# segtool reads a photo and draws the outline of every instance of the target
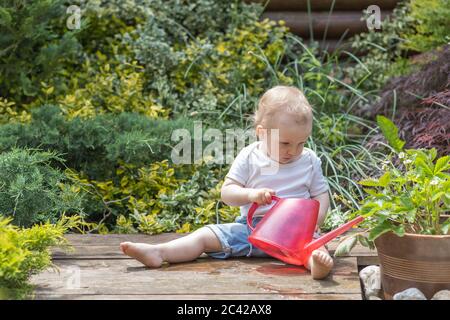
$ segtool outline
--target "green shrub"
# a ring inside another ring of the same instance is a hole
[[[82,213],[82,198],[71,189],[69,184],[66,184],[64,174],[50,166],[50,161],[63,161],[55,152],[38,152],[13,148],[12,151],[0,153],[0,214],[13,217],[14,224],[27,227],[39,222],[49,221],[53,223],[65,212],[74,213]]]
[[[72,170],[66,172],[75,185],[80,186],[90,196],[90,201],[99,203],[104,206],[89,206],[90,210],[89,219],[98,223],[97,229],[103,234],[110,230],[117,233],[140,232],[151,234],[155,234],[163,232],[187,232],[192,231],[208,223],[214,223],[218,221],[227,222],[232,222],[239,212],[239,207],[230,207],[220,202],[220,190],[223,180],[222,173],[215,165],[203,163],[189,166],[172,165],[165,160],[142,167],[137,167],[133,165],[122,163],[116,172],[117,176],[109,180],[100,181],[90,180],[86,177]]]
[[[380,89],[390,77],[408,74],[418,67],[407,60],[410,51],[423,52],[436,48],[449,42],[450,38],[450,6],[447,0],[410,0],[400,2],[389,17],[382,21],[380,32],[371,31],[354,36],[351,40],[352,46],[356,52],[363,54],[361,61],[348,69],[349,77],[355,85],[361,83],[364,91]]]
[[[362,216],[366,219],[360,224],[369,230],[344,237],[336,250],[337,255],[346,253],[352,249],[358,240],[363,245],[374,248],[373,241],[384,233],[391,232],[401,237],[406,233],[429,235],[448,235],[450,230],[450,218],[446,217],[450,207],[450,156],[446,155],[438,158],[436,149],[404,149],[405,142],[398,137],[398,129],[392,121],[383,116],[377,116],[377,122],[392,152],[387,156],[386,163],[380,176],[359,181],[367,195],[361,204],[361,208],[352,213],[351,217]]]
[[[202,118],[216,118],[240,95],[244,92],[251,97],[259,97],[265,89],[275,84],[279,77],[284,83],[289,83],[290,79],[280,74],[276,74],[272,68],[284,55],[286,50],[285,39],[288,30],[283,26],[268,20],[249,22],[244,27],[235,29],[219,37],[215,41],[211,41],[206,38],[201,38],[197,41],[191,41],[182,51],[183,57],[171,71],[170,78],[173,83],[175,92],[186,102],[182,109],[177,112],[200,114]],[[253,105],[248,105],[240,113],[251,113]],[[224,121],[235,122],[235,118],[230,118],[226,113]]]
[[[155,1],[149,4],[150,13],[145,23],[137,26],[136,30],[123,36],[124,41],[131,49],[138,62],[145,68],[146,80],[146,87],[155,98],[158,104],[171,109],[174,114],[188,115],[193,112],[205,120],[216,120],[222,113],[221,121],[237,120],[227,114],[222,114],[238,96],[247,95],[256,96],[269,86],[267,79],[272,80],[268,63],[275,63],[283,54],[285,28],[269,21],[259,22],[259,16],[262,11],[260,6],[245,4],[239,1],[224,2],[204,0],[198,0],[189,2],[177,0]],[[250,109],[250,105],[246,105],[240,116]]]
[[[417,22],[411,15],[408,1],[399,2],[399,3],[390,16],[383,20],[381,24],[381,29],[379,32],[371,31],[354,36],[350,41],[355,52],[362,55],[360,62],[355,63],[347,69],[348,77],[354,86],[358,86],[365,91],[377,91],[384,85],[388,78],[394,75],[400,75],[408,72],[409,67],[406,62],[407,52],[404,48],[405,39],[403,38],[403,34],[407,33]]]
[[[48,0],[42,1],[20,0],[1,1],[0,8],[0,63],[0,91],[3,97],[18,103],[27,102],[40,93],[42,85],[41,83],[50,81],[60,88],[59,83],[61,78],[59,74],[65,63],[74,59],[79,48],[73,33],[65,27],[66,8],[63,4],[65,0]]]
[[[220,197],[220,191],[223,181],[223,177],[218,168],[213,165],[203,164],[198,166],[194,166],[190,179],[179,184],[176,190],[170,193],[162,194],[158,197],[162,208],[157,217],[159,223],[166,231],[188,232],[193,231],[209,223],[223,223],[232,222],[239,214],[239,207],[230,207],[221,202]]]
[[[61,247],[65,249],[69,248],[67,240],[63,236],[66,231],[77,226],[76,219],[64,217],[55,224],[46,223],[34,226],[27,229],[18,227],[11,224],[11,218],[6,218],[0,214],[0,300],[5,299],[21,299],[30,297],[33,287],[29,282],[30,277],[42,271],[51,265],[51,256],[50,247],[55,246]]]
[[[404,47],[417,51],[422,52],[428,51],[450,42],[450,4],[448,0],[411,0],[410,7],[410,15],[416,22],[412,28],[407,30],[403,35],[405,39]]]
[[[144,22],[147,15],[148,7],[145,0],[92,0],[88,1],[82,0],[71,0],[67,2],[71,5],[75,5],[79,6],[84,27],[77,33],[77,38],[82,46],[85,56],[94,55],[99,51],[111,58],[118,54],[123,55],[127,53],[125,47],[121,45],[120,36],[133,30],[137,24]]]
[[[133,112],[143,114],[153,118],[166,118],[169,112],[155,103],[153,97],[143,91],[144,80],[142,72],[138,71],[140,67],[135,64],[121,64],[115,62],[116,66],[111,66],[102,54],[98,52],[99,60],[102,64],[98,66],[94,66],[87,62],[83,67],[81,73],[84,79],[76,78],[72,79],[68,93],[54,98],[64,111],[69,118],[80,117],[91,117],[97,114],[110,113]],[[80,80],[85,80],[84,84],[80,83]]]
[[[183,128],[192,129],[191,120],[181,119],[175,121],[159,119],[152,119],[142,115],[124,112],[117,115],[111,114],[105,114],[86,119],[77,117],[71,120],[65,118],[60,108],[49,105],[33,109],[31,121],[27,123],[13,123],[0,126],[0,151],[7,151],[14,147],[38,148],[55,151],[63,155],[65,162],[63,167],[60,163],[53,164],[61,168],[68,167],[84,172],[92,179],[106,179],[111,177],[114,173],[119,160],[136,165],[143,165],[169,158],[171,153],[171,135],[173,130]]]

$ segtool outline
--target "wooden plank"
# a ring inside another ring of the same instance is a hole
[[[380,265],[380,264],[378,256],[360,256],[358,257],[357,258],[357,262],[358,266],[363,266],[376,265]]]
[[[310,23],[313,30],[314,39],[322,39],[326,30],[326,39],[339,39],[346,33],[345,38],[349,37],[355,34],[368,31],[367,25],[366,21],[360,19],[363,17],[362,12],[352,11],[338,11],[334,12],[330,15],[326,12],[312,12],[310,16],[307,12],[299,12],[282,11],[278,12],[266,12],[262,15],[262,19],[267,18],[271,20],[277,21],[281,20],[285,21],[291,32],[301,37],[306,38],[310,38]],[[381,11],[381,18],[384,19],[391,13],[389,11]]]
[[[389,10],[394,8],[401,0],[357,0],[359,1],[351,0],[335,0],[334,10],[362,10],[367,8],[371,5],[377,5],[384,10]],[[266,8],[267,11],[308,11],[308,0],[270,0]],[[329,11],[333,3],[333,0],[309,0],[311,10],[319,11],[320,10]],[[252,2],[264,5],[269,0],[245,0],[245,2],[250,3]]]
[[[267,294],[235,294],[231,295],[217,294],[219,295],[212,294],[204,295],[206,294],[190,295],[157,294],[149,295],[145,294],[125,295],[102,295],[80,294],[66,294],[62,295],[54,294],[48,294],[38,293],[34,298],[38,300],[289,300],[361,300],[361,294],[293,294],[289,295]]]
[[[274,259],[262,259],[254,258],[221,260],[212,258],[198,259],[193,262],[170,265],[166,264],[161,268],[147,268],[135,260],[129,259],[89,260],[78,260],[68,259],[54,261],[60,272],[49,269],[38,275],[33,276],[31,280],[33,284],[37,285],[36,292],[37,297],[62,297],[68,295],[86,295],[113,296],[146,295],[151,296],[164,294],[169,295],[216,295],[213,297],[240,295],[277,295],[287,299],[294,298],[312,298],[316,295],[348,295],[349,299],[360,295],[360,286],[357,270],[356,257],[338,258],[332,272],[326,280],[318,281],[312,279],[308,271],[302,267],[287,265]],[[74,289],[69,286],[73,282],[74,274],[80,274],[79,288]]]
[[[90,245],[95,246],[113,245],[114,246],[118,245],[122,242],[127,241],[140,242],[157,243],[169,241],[183,236],[188,234],[186,233],[163,233],[155,235],[139,234],[109,234],[105,235],[99,234],[87,234],[69,233],[64,235],[69,241],[77,245],[90,246]]]
[[[53,259],[129,259],[129,257],[125,255],[120,251],[119,244],[124,241],[141,242],[152,244],[161,243],[185,236],[187,234],[165,233],[166,234],[154,235],[135,234],[113,235],[91,235],[69,234],[66,237],[73,246],[73,252],[65,252],[58,248],[53,248]],[[377,255],[376,250],[371,250],[358,244],[347,256],[352,257],[375,256]],[[338,239],[335,239],[328,244],[329,251],[333,254],[338,244]]]

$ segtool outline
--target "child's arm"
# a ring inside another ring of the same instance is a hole
[[[240,206],[245,205],[251,202],[256,202],[261,205],[268,204],[272,203],[272,195],[275,195],[275,191],[271,189],[266,188],[256,189],[249,188],[245,188],[239,183],[229,178],[225,178],[224,184],[221,189],[221,197],[222,201],[228,205],[233,206]]]
[[[326,217],[329,208],[330,202],[328,191],[327,191],[312,198],[313,199],[317,200],[320,202],[320,206],[317,224],[317,228],[322,225]]]

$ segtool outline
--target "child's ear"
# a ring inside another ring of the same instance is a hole
[[[256,132],[256,136],[261,140],[262,140],[264,136],[263,137],[264,132],[263,127],[262,125],[257,125],[255,130]]]

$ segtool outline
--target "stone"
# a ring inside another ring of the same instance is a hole
[[[450,300],[450,290],[442,290],[436,293],[435,293],[431,300]]]
[[[419,289],[415,288],[410,288],[403,291],[397,293],[393,296],[393,300],[427,300],[425,296]]]
[[[372,265],[366,267],[360,271],[359,275],[364,287],[364,292],[367,299],[374,296],[378,297],[381,289],[381,282],[380,267],[378,266]]]

